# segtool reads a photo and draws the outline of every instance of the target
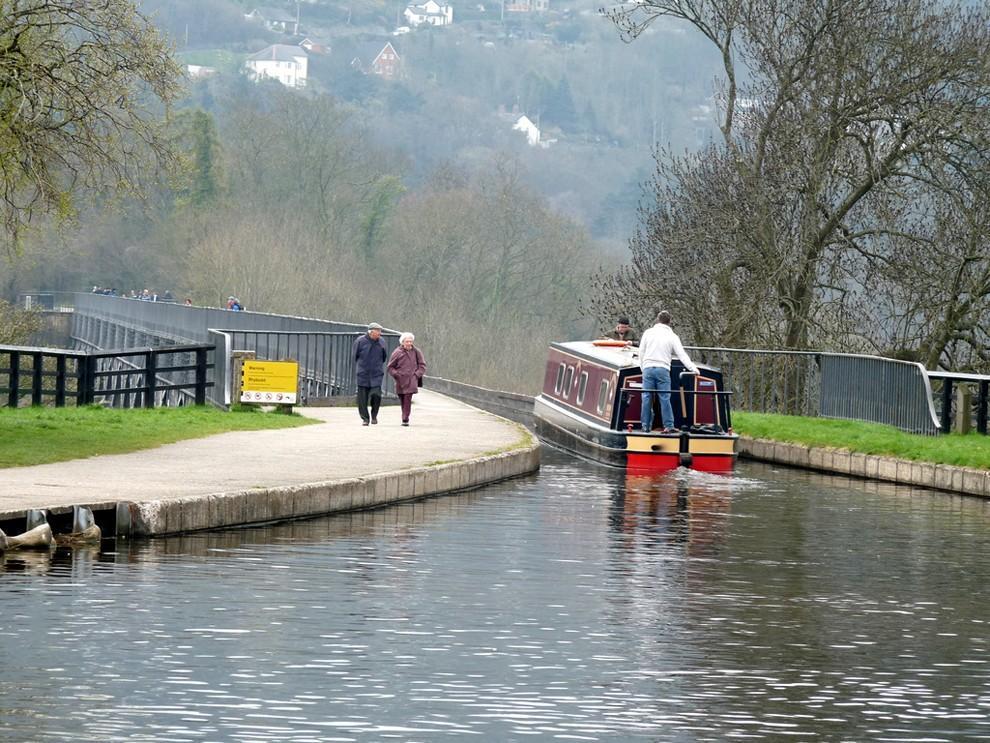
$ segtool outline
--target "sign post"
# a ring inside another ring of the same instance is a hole
[[[297,403],[298,389],[298,361],[273,361],[244,359],[241,371],[241,402],[269,405],[293,405]]]

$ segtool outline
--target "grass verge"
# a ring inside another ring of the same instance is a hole
[[[243,408],[227,413],[208,406],[194,407],[118,410],[94,406],[75,408],[0,408],[0,468],[35,465],[105,454],[120,454],[229,431],[273,429],[300,426],[318,422],[301,416],[262,412],[254,408]]]
[[[950,434],[933,437],[907,433],[893,427],[865,422],[741,412],[734,411],[732,417],[734,430],[743,436],[821,447],[828,447],[910,460],[986,469],[990,469],[990,437],[972,433],[966,435]]]

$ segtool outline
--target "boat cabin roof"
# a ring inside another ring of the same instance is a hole
[[[555,348],[593,361],[608,367],[620,369],[629,368],[638,368],[639,364],[638,348],[634,347],[606,346],[595,346],[592,341],[572,341],[570,342],[557,342],[550,344]]]

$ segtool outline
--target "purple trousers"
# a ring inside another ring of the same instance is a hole
[[[398,394],[400,402],[402,417],[402,422],[408,422],[411,410],[411,408],[413,393],[407,393],[405,394]]]

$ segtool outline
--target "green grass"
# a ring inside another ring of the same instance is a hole
[[[176,54],[177,59],[184,65],[188,64],[211,67],[219,71],[237,71],[244,59],[244,55],[239,55],[224,49],[206,49],[202,50],[184,51]]]
[[[912,460],[985,469],[990,469],[990,437],[973,433],[965,435],[951,434],[934,437],[917,435],[903,432],[894,427],[864,422],[765,414],[734,412],[732,418],[734,430],[741,435],[818,447],[827,447]]]
[[[120,454],[229,431],[270,429],[300,426],[318,422],[295,415],[265,413],[253,408],[245,408],[228,413],[207,406],[193,407],[121,410],[90,406],[78,408],[0,408],[0,468],[32,465],[63,461],[104,454]]]

